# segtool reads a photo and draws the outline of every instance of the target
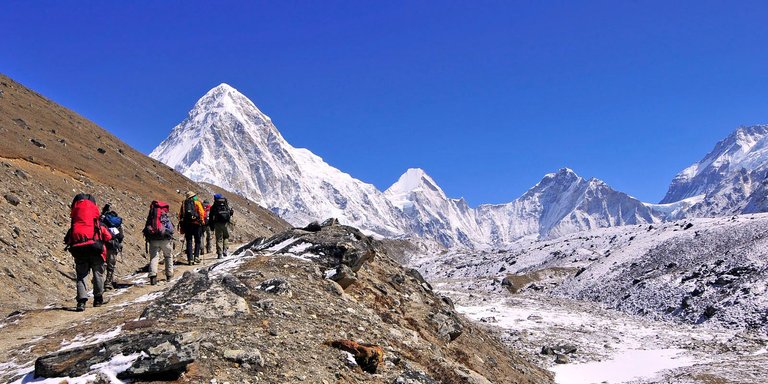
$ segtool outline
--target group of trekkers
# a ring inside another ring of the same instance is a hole
[[[88,298],[86,279],[92,272],[93,298],[93,306],[98,307],[107,303],[109,299],[104,297],[104,291],[117,288],[115,281],[115,269],[118,255],[122,254],[124,235],[122,224],[123,220],[112,208],[108,202],[100,211],[94,196],[80,193],[75,196],[70,206],[71,225],[65,237],[64,241],[75,262],[77,301],[76,311],[84,311]],[[185,236],[187,265],[200,264],[201,241],[204,231],[206,235],[205,243],[206,253],[211,253],[211,231],[215,237],[216,253],[219,259],[228,256],[229,223],[233,213],[225,197],[218,193],[213,196],[214,202],[211,206],[208,200],[200,202],[196,193],[188,191],[177,215],[179,232]],[[174,259],[173,252],[175,228],[170,217],[170,206],[166,202],[155,200],[150,205],[149,212],[142,232],[146,242],[146,249],[149,254],[148,275],[150,284],[155,286],[158,282],[157,273],[160,253],[163,253],[166,281],[172,280]]]

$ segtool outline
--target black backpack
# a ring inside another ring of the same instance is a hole
[[[182,221],[186,224],[200,223],[200,217],[199,217],[195,202],[196,201],[191,198],[184,200],[184,205]]]
[[[229,206],[226,198],[221,198],[215,200],[213,205],[211,211],[212,222],[221,223],[228,223],[230,220],[232,215],[232,211]]]

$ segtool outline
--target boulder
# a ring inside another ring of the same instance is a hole
[[[58,352],[40,357],[35,362],[35,377],[75,377],[84,375],[92,370],[93,365],[107,362],[115,358],[123,358],[127,356],[136,356],[135,361],[121,372],[116,372],[119,379],[150,379],[160,377],[177,377],[186,371],[187,365],[196,360],[199,349],[200,336],[196,332],[182,333],[173,333],[161,331],[146,332],[123,336],[99,343]]]
[[[540,353],[544,355],[558,355],[571,354],[577,352],[577,346],[570,344],[562,344],[564,345],[559,345],[543,346]]]
[[[227,360],[235,362],[241,364],[250,364],[251,366],[264,367],[264,360],[261,354],[258,350],[228,350],[224,352],[223,357]]]
[[[338,219],[336,218],[328,218],[319,225],[322,227],[326,227],[339,225],[340,224]]]
[[[4,195],[5,200],[10,204],[14,206],[18,206],[19,205],[21,201],[20,200],[16,195],[8,193]]]
[[[342,264],[336,269],[336,273],[329,278],[337,283],[341,286],[341,288],[345,290],[352,284],[357,281],[357,277],[355,273],[346,265]]]
[[[440,312],[436,312],[429,315],[429,320],[436,326],[438,335],[442,339],[449,342],[454,340],[460,336],[463,332],[463,326],[461,321],[455,313],[448,311],[442,311]]]

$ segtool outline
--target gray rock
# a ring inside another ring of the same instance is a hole
[[[263,367],[264,365],[264,360],[261,354],[258,350],[228,350],[224,352],[224,359],[235,362],[241,364],[248,364],[252,366]]]
[[[339,225],[339,220],[336,218],[328,218],[319,225],[322,227],[326,227]]]
[[[292,293],[290,285],[285,279],[279,278],[275,278],[273,279],[267,280],[261,283],[259,287],[260,290],[277,295],[282,296],[292,297]]]
[[[81,376],[89,372],[93,365],[106,362],[120,355],[142,354],[133,364],[124,371],[116,373],[119,379],[150,379],[154,377],[177,377],[186,370],[187,365],[191,363],[196,359],[199,349],[200,335],[194,332],[182,334],[159,331],[154,331],[123,336],[103,342],[42,356],[35,361],[35,377],[72,377]]]
[[[556,355],[571,354],[577,352],[577,346],[569,344],[565,344],[562,345],[543,346],[540,353],[544,355]]]
[[[429,319],[436,326],[439,337],[446,341],[452,341],[459,337],[463,332],[463,326],[461,321],[455,313],[447,311],[442,311],[440,312],[430,314]]]
[[[568,356],[561,354],[556,354],[555,363],[560,364],[566,364],[570,362],[570,360]]]
[[[344,290],[357,281],[357,277],[355,273],[347,266],[342,264],[337,268],[336,273],[329,278],[337,283]]]
[[[10,204],[14,206],[18,206],[19,205],[21,201],[20,200],[16,195],[9,193],[4,195],[5,200]]]

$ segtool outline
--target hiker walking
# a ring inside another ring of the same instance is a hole
[[[208,200],[204,200],[202,204],[205,213],[204,216],[206,224],[204,227],[205,237],[204,241],[205,243],[205,254],[211,253],[212,231],[210,224],[210,213],[211,205]]]
[[[122,251],[122,244],[124,237],[122,226],[122,218],[111,208],[111,204],[108,203],[102,207],[100,221],[110,232],[113,238],[105,243],[107,249],[106,262],[106,276],[104,280],[104,286],[105,290],[110,290],[115,288],[114,277],[117,259],[117,255]]]
[[[174,233],[174,228],[169,213],[170,207],[168,203],[156,200],[151,203],[143,233],[148,246],[148,250],[150,258],[148,275],[151,285],[157,285],[157,273],[159,261],[159,253],[163,252],[166,281],[170,281],[173,276],[173,265],[172,244]]]
[[[222,259],[220,258],[228,256],[228,252],[227,241],[229,237],[228,224],[230,221],[233,214],[233,210],[228,205],[227,199],[220,194],[214,194],[214,203],[211,208],[210,219],[210,223],[213,227],[216,241],[216,246],[217,258]]]
[[[200,248],[202,229],[205,224],[205,213],[202,205],[198,199],[196,193],[189,191],[185,194],[186,199],[182,203],[178,217],[181,230],[185,235],[188,265],[200,264]],[[194,239],[194,250],[192,243]]]
[[[71,225],[64,239],[66,247],[73,256],[75,261],[77,301],[76,312],[84,311],[88,296],[86,279],[89,273],[93,273],[92,279],[93,291],[93,306],[98,307],[110,301],[103,297],[104,289],[104,282],[103,277],[107,252],[105,243],[112,239],[111,233],[100,221],[100,212],[94,197],[88,194],[77,194],[72,201],[70,208]]]

